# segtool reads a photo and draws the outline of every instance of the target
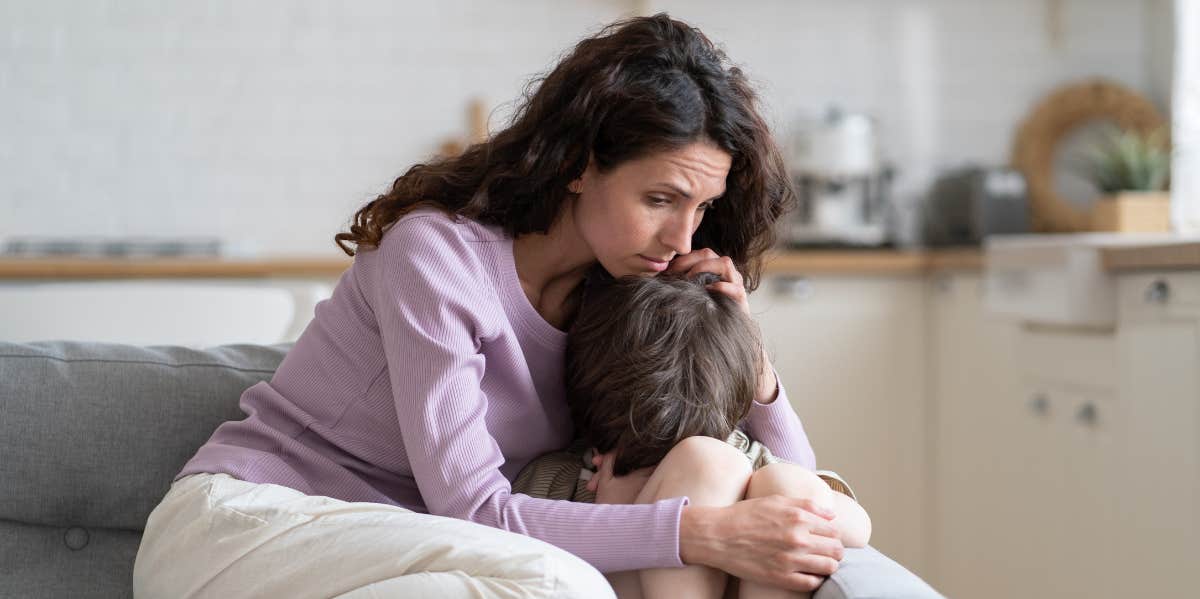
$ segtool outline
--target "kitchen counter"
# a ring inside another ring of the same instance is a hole
[[[1193,241],[1138,247],[1124,247],[1106,248],[1101,250],[1101,258],[1106,270],[1119,271],[1161,269],[1200,269],[1200,241]]]
[[[206,258],[104,259],[64,258],[0,258],[0,279],[103,279],[126,278],[262,278],[266,277],[331,278],[339,276],[352,262],[350,257],[280,257],[251,260]]]
[[[144,278],[257,278],[274,277],[330,279],[338,277],[351,263],[351,257],[267,257],[260,259],[130,259],[0,258],[0,280],[26,280]],[[983,270],[983,251],[973,248],[957,249],[895,250],[780,250],[769,255],[763,269],[765,274],[899,275],[951,270]],[[1113,271],[1168,269],[1200,269],[1200,240],[1174,243],[1107,247],[1100,250],[1105,269]]]
[[[160,259],[0,258],[0,280],[112,279],[117,278],[253,278],[276,277],[303,278],[336,278],[352,263],[351,257],[269,257],[257,260],[166,258]],[[976,249],[912,251],[890,250],[783,250],[769,256],[764,266],[765,274],[917,274],[932,270],[960,269],[979,270],[983,265],[982,253]]]
[[[768,258],[763,270],[768,274],[874,274],[881,275],[896,274],[921,274],[929,271],[950,270],[981,270],[983,266],[983,255],[980,249],[963,249],[927,250],[787,250],[778,252]]]

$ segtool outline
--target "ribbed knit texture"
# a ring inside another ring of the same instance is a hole
[[[566,334],[543,320],[527,299],[517,277],[510,238],[498,229],[467,220],[457,222],[435,210],[421,210],[405,216],[387,231],[378,249],[360,251],[329,299],[318,304],[313,319],[270,380],[246,389],[239,404],[247,419],[223,423],[178,475],[224,472],[246,481],[285,485],[308,494],[402,506],[416,511],[464,519],[541,539],[576,554],[602,571],[679,566],[679,523],[686,496],[646,505],[600,505],[540,499],[512,493],[510,484],[522,467],[538,455],[568,446],[573,432],[564,395],[563,362]],[[811,446],[782,389],[772,405],[756,404],[744,425],[748,432],[779,456],[815,469]]]

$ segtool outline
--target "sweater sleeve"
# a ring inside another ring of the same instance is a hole
[[[602,505],[543,499],[512,493],[510,483],[499,470],[505,459],[484,421],[490,404],[480,385],[486,366],[479,340],[487,335],[484,311],[500,309],[480,260],[449,223],[415,224],[416,218],[398,221],[378,249],[377,262],[367,273],[375,280],[368,299],[380,329],[404,447],[421,494],[431,514],[458,518],[537,538],[575,554],[603,572],[624,570],[683,566],[679,554],[679,524],[686,497],[669,498],[652,504]]]
[[[778,383],[778,395],[772,403],[765,404],[754,401],[745,422],[746,430],[750,437],[764,444],[776,456],[814,470],[816,466],[815,455],[799,418],[792,406],[781,381],[775,372]]]

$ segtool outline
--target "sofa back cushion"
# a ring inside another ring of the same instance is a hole
[[[237,405],[243,390],[270,377],[291,345],[232,345],[202,349],[168,346],[145,347],[102,343],[54,341],[23,344],[0,343],[0,500],[0,519],[51,526],[104,527],[140,532],[149,513],[169,488],[172,478],[222,421],[244,418]]]
[[[172,478],[222,421],[243,418],[237,403],[243,390],[270,377],[290,346],[234,345],[201,350],[179,347],[145,347],[100,343],[68,342],[0,343],[0,573],[0,597],[70,597],[78,599],[125,598],[131,596],[132,570],[146,519],[169,488]]]

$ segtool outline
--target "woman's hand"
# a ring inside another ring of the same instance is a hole
[[[597,472],[588,480],[587,488],[596,495],[595,504],[633,504],[642,490],[655,468],[649,467],[635,470],[624,476],[617,477],[613,476],[613,467],[616,457],[615,451],[602,454],[594,451],[592,461],[597,468]]]
[[[797,499],[774,495],[744,500],[725,507],[689,506],[684,508],[680,526],[680,557],[686,563],[698,563],[717,568],[737,577],[796,591],[811,591],[817,589],[826,577],[836,571],[844,552],[838,528],[830,521],[835,515],[833,511],[821,507],[809,499]]]
[[[708,289],[717,291],[735,300],[745,314],[750,315],[748,300],[743,277],[729,257],[720,256],[710,249],[704,248],[674,257],[665,272],[686,273],[686,277],[691,278],[703,272],[710,272],[720,276],[721,280],[707,285]],[[778,383],[764,347],[756,401],[765,404],[771,403],[777,397]]]
[[[681,255],[676,256],[670,263],[665,272],[685,273],[689,279],[703,272],[709,272],[719,275],[721,280],[708,285],[708,289],[718,291],[735,300],[745,313],[750,314],[747,294],[745,289],[743,277],[729,257],[720,256],[710,249],[704,248]]]

